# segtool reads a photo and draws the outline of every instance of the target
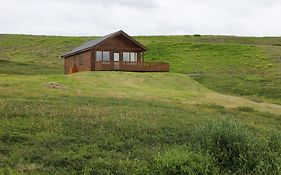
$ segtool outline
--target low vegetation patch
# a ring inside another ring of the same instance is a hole
[[[229,109],[216,106],[193,105],[183,108],[176,104],[153,101],[100,97],[50,97],[42,99],[31,98],[27,100],[17,99],[11,99],[1,100],[0,113],[1,118],[0,129],[0,174],[14,174],[18,173],[27,174],[153,174],[194,174],[195,172],[203,174],[277,174],[280,170],[280,136],[278,128],[280,124],[278,117],[264,116],[254,113],[247,113],[251,119],[244,118],[240,111],[233,112]]]
[[[255,133],[247,127],[240,125],[237,121],[233,122],[225,121],[220,121],[216,122],[210,122],[197,126],[192,134],[192,143],[195,148],[200,150],[211,155],[215,159],[217,166],[219,166],[222,172],[226,173],[235,174],[276,174],[280,173],[281,163],[281,157],[280,159],[281,151],[281,137],[280,132],[275,133],[274,131],[269,132],[265,134]]]
[[[191,175],[195,174],[202,175],[207,175],[218,174],[218,170],[211,156],[207,154],[197,153],[192,151],[191,152],[189,148],[174,148],[162,154],[157,155],[154,159],[155,163],[155,167],[154,174],[165,175]]]

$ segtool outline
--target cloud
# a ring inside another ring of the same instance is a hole
[[[23,1],[17,0],[10,0],[8,1],[0,0],[0,33],[20,33],[35,34],[58,35],[104,35],[111,32],[122,29],[133,35],[149,35],[172,34],[192,34],[196,33],[207,34],[251,35],[256,35],[260,36],[269,35],[281,35],[281,26],[279,17],[281,16],[281,1],[277,0],[238,0],[234,1],[216,0],[123,0],[43,0],[27,0]]]
[[[154,0],[88,0],[89,3],[100,4],[106,7],[114,5],[118,5],[131,7],[136,8],[153,8],[158,6]],[[82,3],[84,2],[80,0],[76,0],[77,2]]]
[[[101,5],[105,7],[109,7],[118,5],[122,6],[126,6],[134,8],[153,8],[157,6],[157,2],[156,4],[155,0],[59,0],[61,1],[53,0],[47,0],[47,1],[48,2],[52,2],[59,3],[68,4],[91,5]],[[42,3],[46,2],[46,1],[27,0],[24,2],[35,3]]]

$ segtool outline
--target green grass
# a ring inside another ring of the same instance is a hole
[[[280,99],[280,58],[281,52],[278,45],[280,38],[246,38],[215,36],[180,36],[136,37],[150,49],[145,56],[146,61],[166,61],[171,63],[171,73],[86,72],[63,76],[63,62],[59,55],[71,48],[95,37],[68,37],[12,35],[0,35],[0,151],[0,174],[161,174],[205,172],[211,174],[280,174],[280,148],[281,112]],[[200,144],[203,139],[208,145]],[[206,169],[205,164],[211,167]]]
[[[248,38],[235,38],[235,42],[230,36],[229,38],[225,37],[224,42],[219,42],[216,37],[188,37],[181,36],[183,37],[155,37],[155,40],[151,38],[140,38],[147,46],[149,50],[146,55],[146,60],[157,61],[162,60],[171,64],[171,71],[191,75],[193,78],[211,89],[222,93],[243,96],[256,101],[266,101],[280,104],[281,94],[280,83],[281,85],[281,64],[280,60],[281,56],[281,47],[266,45],[253,45],[255,44],[265,44],[263,40],[270,40],[261,38],[261,42],[258,43],[258,38],[244,42]],[[276,42],[275,40],[280,38],[273,38],[272,44]],[[250,45],[245,45],[246,42]],[[239,43],[239,39],[242,41]]]
[[[279,132],[281,120],[280,112],[281,106],[254,102],[240,98],[228,96],[222,96],[204,87],[186,75],[166,73],[141,73],[87,72],[68,76],[62,75],[2,75],[0,79],[0,114],[1,118],[0,129],[0,172],[33,174],[147,174],[156,171],[153,165],[154,157],[168,149],[182,145],[194,145],[190,136],[194,127],[207,120],[216,122],[222,120],[234,120],[241,123],[252,130],[260,137],[258,133],[271,132]],[[250,107],[255,110],[242,110]],[[223,167],[220,171],[224,172]],[[273,152],[269,154],[278,154]]]
[[[187,36],[141,36],[135,37],[149,49],[145,56],[145,61],[163,61],[171,63],[171,72],[187,74],[191,76],[196,80],[211,89],[221,93],[245,97],[252,100],[281,104],[281,85],[281,46],[280,48],[281,41],[280,37],[266,37],[262,38],[248,37],[216,36]],[[14,35],[0,35],[0,60],[6,60],[6,62],[0,62],[1,69],[1,73],[13,74],[42,74],[63,73],[63,61],[60,57],[63,53],[80,44],[96,37],[68,37],[46,36]],[[21,66],[22,63],[30,65],[31,69],[26,70],[26,65]],[[33,69],[32,66],[41,68]]]

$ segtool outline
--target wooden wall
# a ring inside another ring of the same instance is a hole
[[[113,38],[109,39],[111,40],[106,41],[99,45],[94,48],[97,50],[102,49],[117,50],[121,50],[119,49],[130,51],[142,51],[142,49],[136,44],[122,35],[120,35]]]
[[[91,71],[91,51],[88,51],[78,54],[65,58],[65,74],[68,74],[76,72],[85,71]],[[80,65],[80,63],[79,59],[82,59],[83,64]]]
[[[123,56],[123,52],[134,52],[138,53],[137,63],[138,62],[142,62],[144,61],[141,52],[143,52],[143,49],[133,42],[127,38],[122,35],[120,35],[113,38],[109,39],[111,40],[106,41],[99,45],[98,45],[92,49],[92,70],[96,70],[95,69],[96,51],[110,51],[110,62],[113,62],[114,54],[115,53],[119,53],[119,57],[121,63],[122,62]]]

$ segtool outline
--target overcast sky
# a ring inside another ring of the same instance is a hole
[[[34,34],[55,35],[73,35],[77,36],[86,35],[104,35],[121,29],[132,35],[153,35],[196,34],[244,35],[257,36],[281,36],[281,0],[0,0],[0,33]]]

